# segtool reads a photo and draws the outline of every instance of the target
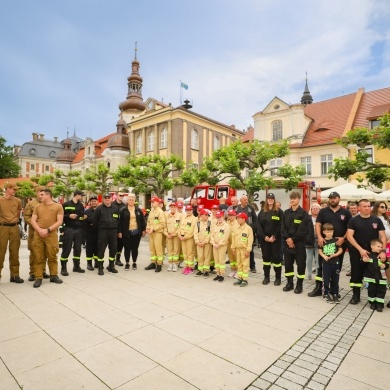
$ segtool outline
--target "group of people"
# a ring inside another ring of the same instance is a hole
[[[247,196],[231,199],[232,205],[221,208],[217,204],[207,211],[201,204],[183,206],[182,202],[171,202],[168,212],[163,210],[163,201],[155,197],[151,199],[151,210],[147,219],[136,203],[136,195],[130,194],[123,201],[123,193],[118,192],[114,201],[110,193],[105,194],[101,206],[96,196],[89,197],[89,206],[86,210],[81,201],[84,195],[82,191],[76,189],[71,200],[61,205],[55,202],[49,189],[37,187],[37,197],[28,203],[24,210],[25,222],[29,225],[28,246],[30,253],[30,272],[29,281],[34,281],[33,287],[39,288],[44,278],[59,285],[57,254],[60,250],[61,276],[69,276],[67,265],[73,248],[73,272],[84,273],[80,265],[81,248],[85,239],[87,268],[90,272],[97,269],[99,275],[104,275],[104,255],[108,246],[108,272],[117,273],[115,266],[124,266],[125,270],[137,269],[138,249],[142,236],[149,235],[150,263],[145,269],[161,272],[166,254],[168,262],[167,271],[176,272],[182,264],[184,276],[193,274],[207,278],[212,272],[214,281],[224,282],[226,265],[230,263],[229,277],[236,279],[234,284],[242,287],[247,286],[249,273],[256,272],[253,248],[255,235],[259,241],[262,253],[264,278],[263,285],[270,284],[272,267],[275,274],[274,285],[279,286],[281,282],[283,260],[287,282],[282,291],[301,294],[307,269],[311,278],[313,257],[315,262],[315,286],[309,297],[321,296],[329,303],[339,303],[339,278],[345,252],[349,251],[351,266],[350,285],[354,291],[350,304],[359,304],[363,280],[367,284],[370,308],[383,311],[387,282],[386,271],[388,267],[390,228],[385,202],[376,203],[372,211],[369,200],[362,200],[348,209],[341,207],[339,194],[332,191],[325,208],[317,204],[312,205],[310,214],[300,206],[301,193],[290,192],[290,207],[283,211],[272,193],[268,193],[259,214],[249,205]],[[0,198],[0,276],[3,266],[6,249],[9,244],[11,282],[24,283],[19,274],[19,258],[20,234],[18,226],[22,202],[15,197],[16,185],[7,183],[4,196]],[[121,261],[121,253],[124,248],[125,265]]]

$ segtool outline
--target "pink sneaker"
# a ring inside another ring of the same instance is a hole
[[[228,275],[229,278],[233,278],[236,274],[236,272],[235,271],[231,271]]]
[[[187,275],[188,273],[189,267],[185,267],[183,271],[182,270],[182,274]]]
[[[191,268],[188,268],[188,270],[187,275],[191,274],[195,271]]]

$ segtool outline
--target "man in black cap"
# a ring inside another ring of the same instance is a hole
[[[318,246],[321,248],[324,244],[324,237],[322,233],[322,226],[326,223],[332,224],[334,228],[334,236],[337,240],[336,245],[343,249],[343,253],[339,256],[340,264],[340,269],[341,271],[344,254],[348,244],[346,238],[347,231],[349,222],[352,217],[350,211],[340,206],[340,195],[336,192],[330,192],[328,206],[329,207],[321,208],[316,219],[315,230],[318,240]],[[323,281],[322,266],[322,257],[318,255],[318,266],[315,281],[316,279],[316,285],[312,292],[308,293],[308,297],[322,296],[322,285]]]
[[[81,249],[83,238],[83,228],[85,216],[84,207],[81,202],[82,197],[85,195],[81,190],[74,191],[72,200],[66,202],[62,205],[64,212],[62,253],[60,258],[61,262],[61,275],[68,276],[67,266],[68,258],[73,246],[73,272],[85,273],[85,270],[80,267],[80,261]]]
[[[85,228],[86,236],[86,251],[87,269],[91,271],[98,267],[98,238],[97,229],[94,229],[92,223],[94,213],[98,205],[98,197],[94,195],[89,198],[89,208],[85,211],[86,217],[86,224]],[[92,264],[92,260],[94,260],[94,267]]]

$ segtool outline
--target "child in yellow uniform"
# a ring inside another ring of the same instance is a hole
[[[168,258],[168,266],[167,271],[171,271],[176,272],[178,268],[180,249],[181,248],[179,236],[178,237],[181,222],[183,217],[182,213],[177,212],[177,206],[175,202],[170,205],[170,210],[166,214],[166,228],[164,232],[166,239]]]
[[[198,271],[195,276],[204,276],[205,278],[209,277],[211,252],[212,248],[210,241],[210,232],[211,222],[209,221],[208,212],[205,210],[200,210],[200,221],[197,222],[197,226],[195,228],[194,238],[197,250],[198,266]]]
[[[182,250],[186,267],[183,271],[184,275],[192,274],[194,267],[195,247],[194,234],[197,221],[197,217],[193,216],[193,206],[189,205],[185,207],[186,214],[182,220],[179,231],[179,238],[181,242]]]
[[[236,211],[232,209],[227,212],[228,218],[227,222],[230,227],[230,231],[227,250],[228,257],[231,269],[231,271],[228,275],[228,277],[235,277],[237,273],[237,264],[235,255],[232,250],[231,248],[232,242],[232,236],[235,230],[238,226],[238,223],[236,219]]]

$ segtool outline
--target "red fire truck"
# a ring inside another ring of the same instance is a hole
[[[192,192],[191,199],[196,198],[199,205],[200,203],[210,210],[212,205],[219,205],[219,199],[222,197],[226,198],[226,204],[231,205],[231,199],[234,195],[239,198],[243,195],[247,195],[246,190],[237,190],[233,189],[227,184],[218,184],[214,186],[211,186],[207,184],[202,184],[195,186]],[[270,192],[274,194],[276,201],[280,201],[283,210],[289,207],[289,193],[292,191],[286,191],[283,187],[283,183],[279,182],[275,188],[268,188],[265,190],[259,191],[254,194],[254,201],[260,209],[260,202],[266,199],[266,195]],[[315,189],[315,183],[310,181],[306,181],[298,184],[298,186],[292,190],[301,193],[301,200],[300,205],[309,212],[312,199],[319,199],[320,191]]]

